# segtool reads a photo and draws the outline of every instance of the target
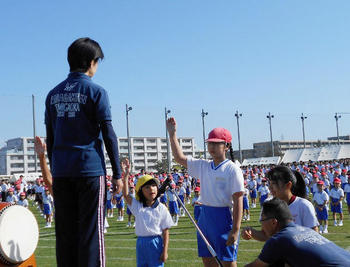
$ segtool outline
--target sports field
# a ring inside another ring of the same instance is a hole
[[[127,220],[124,216],[124,222],[117,222],[115,217],[107,219],[110,225],[105,235],[105,239],[107,266],[136,266],[136,237],[134,233],[134,229],[126,227]],[[201,259],[197,257],[196,235],[195,228],[187,217],[181,217],[178,226],[170,229],[169,256],[165,266],[202,266]],[[40,216],[36,208],[31,206],[31,208],[38,220],[40,231],[39,243],[35,255],[39,267],[44,266],[56,266],[55,257],[55,238],[54,227],[48,229],[43,227],[45,226],[44,218]],[[333,227],[333,220],[329,220],[329,233],[324,235],[329,239],[333,241],[338,245],[345,248],[350,248],[350,222],[346,204],[343,205],[344,217],[344,227]],[[247,241],[240,239],[238,258],[238,266],[243,266],[257,257],[262,247],[263,243],[252,240]],[[247,226],[260,227],[258,220],[260,210],[259,205],[256,209],[251,209],[251,221],[242,223],[242,227]],[[189,211],[193,211],[190,205],[188,205]]]

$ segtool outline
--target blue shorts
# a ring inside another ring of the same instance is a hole
[[[247,196],[244,196],[243,199],[243,209],[245,210],[249,210],[249,201]]]
[[[255,189],[250,192],[250,197],[254,199],[258,198],[257,197],[257,190]]]
[[[117,203],[116,207],[119,209],[123,209],[124,207],[124,200],[119,201],[121,202],[119,203]],[[120,199],[117,199],[117,201],[121,200]]]
[[[333,206],[333,202],[334,203],[339,201],[339,199],[331,198],[332,202],[331,200],[331,211],[334,213],[342,213],[341,201],[337,206]]]
[[[159,260],[163,250],[163,241],[161,237],[159,236],[151,236],[149,237],[138,237],[137,240],[136,249],[137,267],[157,267],[164,266],[164,263]]]
[[[160,202],[166,204],[167,202],[167,198],[166,194],[162,194],[164,195],[161,195],[160,200]]]
[[[194,210],[194,217],[196,221],[198,221],[200,214],[201,210],[201,206],[199,205],[195,205]]]
[[[269,194],[264,194],[266,195],[261,195],[260,200],[260,205],[261,207],[266,199],[267,199],[268,195]]]
[[[44,212],[45,215],[49,215],[53,212],[51,212],[51,208],[49,204],[43,204]]]
[[[129,208],[127,207],[126,213],[129,215],[133,215],[132,214]]]
[[[328,209],[327,211],[326,207],[322,207],[324,208],[320,211],[317,207],[316,209],[317,219],[320,220],[328,220]]]
[[[232,216],[229,207],[211,207],[202,205],[202,207],[198,221],[198,225],[206,238],[213,248],[217,254],[218,258],[222,261],[227,261],[231,262],[237,260],[238,245],[226,246],[226,242],[228,237],[229,232],[232,230]],[[198,256],[201,257],[212,257],[205,243],[199,234],[197,232]],[[239,238],[237,241],[239,242]]]
[[[183,204],[184,202],[184,195],[178,195],[182,202]],[[178,201],[178,206],[179,208],[182,207],[180,201]]]
[[[111,200],[107,200],[106,203],[106,208],[108,209],[112,209],[112,205]]]
[[[188,186],[186,189],[186,195],[189,196],[191,195],[190,188]]]
[[[346,193],[346,201],[348,206],[350,206],[350,193]]]
[[[170,214],[178,214],[178,207],[176,201],[169,201],[169,210]]]
[[[306,195],[309,195],[310,191],[310,190],[308,186],[306,186]]]

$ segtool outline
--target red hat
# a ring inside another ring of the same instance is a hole
[[[16,185],[16,189],[19,190],[20,190],[21,186],[20,185]]]
[[[339,178],[335,178],[333,182],[334,183],[339,183],[340,185],[341,181]]]
[[[176,185],[175,184],[171,184],[172,189],[175,189]]]
[[[334,174],[339,174],[339,172],[337,171],[335,171]]]
[[[107,182],[107,186],[111,186],[111,182]]]
[[[197,183],[200,183],[200,181],[201,180],[197,179]]]
[[[164,181],[163,177],[161,180],[160,178],[160,182],[163,183]]]
[[[21,196],[25,196],[26,195],[25,192],[21,192],[20,195]]]
[[[194,192],[199,192],[200,191],[200,187],[196,187],[194,190]]]
[[[267,179],[263,178],[262,181],[263,182],[267,182]]]
[[[322,169],[321,167],[321,171],[325,171],[325,170],[324,166]]]
[[[345,173],[348,171],[346,169],[342,169],[342,172]]]
[[[322,172],[321,175],[324,176],[327,174],[324,172]]]
[[[320,177],[316,174],[313,174],[314,179],[315,178],[316,178]]]
[[[14,189],[12,187],[8,189],[8,192],[14,192]]]
[[[209,133],[207,141],[205,142],[220,142],[231,143],[232,139],[231,133],[226,129],[224,128],[215,128]]]
[[[321,180],[317,182],[317,185],[323,185],[325,183]]]

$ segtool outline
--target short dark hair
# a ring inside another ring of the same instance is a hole
[[[290,211],[288,206],[286,202],[277,198],[273,198],[272,200],[266,201],[263,204],[262,211],[262,215],[263,213],[265,217],[270,218],[275,218],[279,223],[281,228],[283,228],[293,219]]]
[[[69,63],[71,72],[86,72],[90,67],[92,61],[97,61],[104,58],[104,55],[100,46],[97,42],[89,38],[85,37],[86,38],[80,38],[76,40],[69,46],[68,50],[68,54],[67,58]]]

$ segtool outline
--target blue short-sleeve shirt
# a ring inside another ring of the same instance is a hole
[[[91,78],[83,73],[77,72],[73,72],[69,74],[67,79],[62,82],[50,91],[46,99],[45,122],[46,126],[50,128],[53,134],[53,139],[51,165],[51,171],[54,177],[70,177],[75,176],[84,177],[105,175],[105,164],[103,150],[103,143],[100,125],[101,122],[112,120],[111,114],[110,105],[107,93],[103,88],[92,82]]]

